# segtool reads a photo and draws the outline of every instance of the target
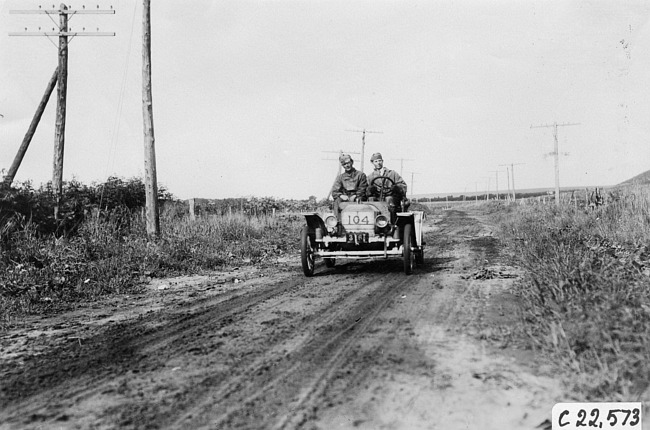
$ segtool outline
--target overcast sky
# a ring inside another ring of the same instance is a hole
[[[346,131],[364,129],[381,132],[366,135],[365,170],[369,174],[371,153],[381,151],[387,167],[400,171],[415,194],[485,190],[489,182],[493,191],[498,169],[500,190],[507,188],[505,164],[515,163],[516,188],[554,187],[553,129],[529,127],[557,122],[581,124],[559,128],[561,186],[614,185],[650,168],[650,2],[634,1],[190,1],[154,0],[152,6],[153,108],[159,181],[179,198],[261,196],[288,198],[326,197],[337,171],[336,150],[361,152],[361,133]],[[77,15],[69,21],[73,31],[116,31],[116,37],[76,37],[70,44],[64,179],[76,178],[87,183],[104,180],[109,176],[142,176],[144,154],[141,101],[142,1],[117,0],[113,2],[70,3],[71,9],[113,7],[116,15]],[[8,32],[51,30],[55,23],[46,15],[10,15],[10,10],[50,9],[57,4],[28,0],[0,0],[0,168],[9,168],[57,63],[57,40],[44,37],[9,37]],[[56,101],[53,95],[17,176],[18,181],[32,179],[36,185],[51,179]],[[354,154],[356,168],[361,168],[360,154]]]

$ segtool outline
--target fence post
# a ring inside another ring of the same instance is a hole
[[[195,208],[195,200],[196,199],[193,198],[189,199],[189,213],[191,221],[196,219]]]

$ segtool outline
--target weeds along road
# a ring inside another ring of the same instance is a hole
[[[206,276],[156,280],[141,294],[116,298],[57,317],[29,320],[21,327],[0,336],[0,428],[140,428],[228,429],[232,428],[323,429],[339,428],[386,429],[534,429],[549,417],[554,402],[562,400],[558,385],[532,356],[509,345],[508,329],[516,322],[516,301],[508,291],[518,272],[501,257],[498,241],[479,215],[453,209],[427,219],[425,264],[408,277],[401,272],[402,261],[340,262],[332,270],[318,263],[316,276],[306,279],[301,272],[298,253],[272,267],[254,267]]]

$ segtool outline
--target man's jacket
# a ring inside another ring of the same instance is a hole
[[[332,187],[331,194],[335,200],[343,194],[350,196],[356,196],[360,199],[365,197],[368,184],[365,174],[353,168],[349,173],[345,171],[338,175]]]
[[[387,177],[393,181],[394,185],[398,187],[401,191],[402,196],[406,196],[407,192],[407,184],[398,173],[392,170],[385,168],[380,169],[382,170],[375,170],[368,175],[367,180],[369,186],[372,185],[373,179],[378,177],[383,176]],[[375,186],[379,188],[382,181],[376,181]],[[388,181],[385,182],[388,184]]]

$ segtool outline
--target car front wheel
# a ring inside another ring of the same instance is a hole
[[[301,258],[302,268],[305,276],[313,276],[314,272],[315,263],[314,262],[314,252],[311,239],[309,234],[309,230],[308,226],[304,226],[301,232]]]
[[[407,224],[404,226],[403,237],[403,252],[404,272],[407,276],[411,274],[415,265],[415,252],[411,249],[412,243],[412,224]]]

